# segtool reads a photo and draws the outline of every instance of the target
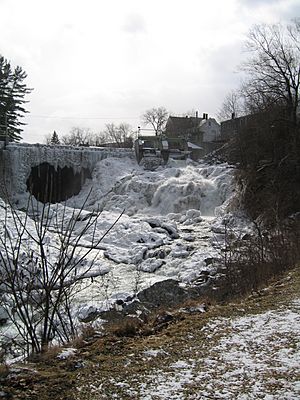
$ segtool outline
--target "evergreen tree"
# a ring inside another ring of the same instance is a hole
[[[0,140],[17,141],[21,139],[22,126],[25,124],[18,119],[23,116],[23,114],[27,112],[23,106],[26,102],[24,98],[26,94],[30,93],[32,89],[27,88],[23,81],[26,79],[27,75],[19,65],[13,69],[10,64],[10,62],[0,55]]]
[[[55,132],[57,131],[54,131],[52,136],[50,140],[50,144],[53,145],[59,145],[60,143],[60,141],[57,133]]]

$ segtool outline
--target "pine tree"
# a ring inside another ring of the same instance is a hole
[[[53,145],[59,145],[60,143],[60,141],[57,133],[55,132],[57,131],[54,131],[52,136],[50,140],[50,144]]]
[[[27,75],[19,65],[14,69],[11,67],[10,62],[0,55],[0,140],[17,141],[21,139],[22,126],[25,124],[18,119],[21,117],[27,112],[23,106],[26,102],[24,98],[26,94],[30,93],[32,89],[27,88],[23,81],[26,79]]]

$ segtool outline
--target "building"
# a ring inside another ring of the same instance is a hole
[[[221,122],[221,140],[225,142],[226,141],[230,140],[235,134],[239,134],[246,126],[253,126],[260,122],[259,121],[259,120],[263,114],[251,114],[239,117],[235,117],[234,112],[231,119],[227,120]]]
[[[182,137],[189,143],[189,147],[195,150],[195,146],[198,146],[198,152],[202,156],[214,150],[220,146],[221,135],[220,126],[214,118],[209,118],[208,114],[204,113],[202,118],[198,117],[198,112],[196,112],[196,117],[189,117],[191,116],[182,117],[170,116],[166,124],[165,133],[167,137]]]

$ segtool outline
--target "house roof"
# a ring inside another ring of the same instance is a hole
[[[170,115],[168,123],[170,121],[173,130],[188,130],[196,127],[199,126],[199,125],[202,120],[202,118],[190,117],[177,117],[171,116]]]

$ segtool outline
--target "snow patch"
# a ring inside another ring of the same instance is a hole
[[[77,351],[77,349],[73,348],[66,348],[62,350],[57,356],[58,359],[63,360],[64,360],[75,355]]]

